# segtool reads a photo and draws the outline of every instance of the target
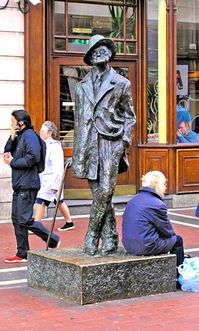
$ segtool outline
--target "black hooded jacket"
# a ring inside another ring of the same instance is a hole
[[[29,128],[25,128],[20,132],[19,132],[17,137],[13,141],[10,136],[4,148],[4,153],[10,152],[13,157],[13,159],[10,164],[12,171],[12,184],[13,190],[17,191],[22,190],[40,190],[40,182],[37,165],[40,159],[41,151],[41,147],[37,136],[33,129]]]

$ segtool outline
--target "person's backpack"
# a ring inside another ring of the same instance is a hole
[[[35,132],[35,133],[37,136],[41,147],[41,151],[40,160],[37,164],[37,168],[39,173],[43,172],[45,168],[45,164],[46,150],[46,145],[45,141],[41,139],[39,135]]]

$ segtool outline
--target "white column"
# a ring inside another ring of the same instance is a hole
[[[13,110],[16,109],[24,108],[24,15],[19,10],[14,0],[10,0],[7,8],[0,10],[0,92],[0,159],[0,220],[10,219],[12,194],[11,181],[11,174],[10,167],[4,164],[3,159],[3,151],[5,143],[9,137],[10,129],[10,115]]]

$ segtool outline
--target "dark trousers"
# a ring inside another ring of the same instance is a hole
[[[175,244],[171,250],[170,251],[171,254],[175,254],[177,259],[176,264],[178,266],[182,264],[184,260],[184,252],[183,241],[182,237],[177,235],[177,240]]]
[[[12,221],[14,228],[16,238],[17,246],[17,253],[16,255],[23,258],[27,258],[27,251],[29,250],[28,231],[29,229],[35,234],[41,238],[42,240],[47,241],[49,232],[49,230],[43,226],[43,224],[39,222],[35,222],[33,218],[33,209],[37,193],[37,190],[29,190],[25,191],[13,191],[12,210]],[[49,247],[56,247],[59,240],[59,238],[56,234],[52,234],[49,243]]]

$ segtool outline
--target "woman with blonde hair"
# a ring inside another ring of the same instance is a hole
[[[142,187],[137,195],[128,202],[123,216],[122,231],[122,240],[124,247],[128,253],[136,255],[145,255],[147,256],[168,253],[176,254],[177,260],[177,266],[183,263],[184,259],[184,255],[183,240],[180,236],[176,235],[167,214],[167,208],[162,199],[163,199],[166,189],[166,177],[159,171],[151,171],[142,176]]]

